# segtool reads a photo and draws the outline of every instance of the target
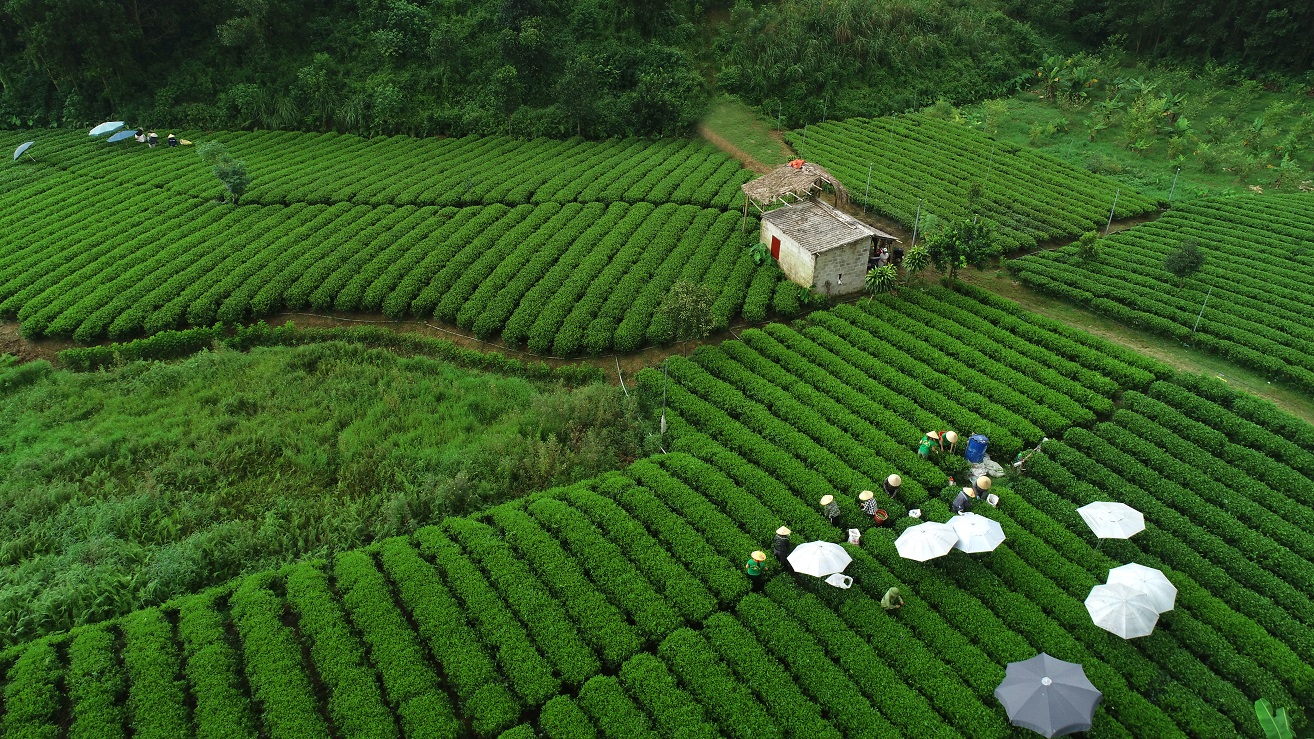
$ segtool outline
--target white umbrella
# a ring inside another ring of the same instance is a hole
[[[1134,563],[1130,563],[1110,570],[1107,582],[1111,585],[1120,584],[1147,595],[1156,611],[1162,613],[1173,609],[1175,604],[1176,588],[1161,570]]]
[[[1151,634],[1157,622],[1159,614],[1148,596],[1127,586],[1119,584],[1095,585],[1085,602],[1087,609],[1096,625],[1127,640]]]
[[[795,572],[821,577],[841,572],[851,561],[851,557],[840,545],[822,541],[815,541],[802,544],[794,549],[787,558]]]
[[[958,541],[958,533],[946,523],[926,522],[907,528],[895,541],[896,549],[901,557],[918,561],[925,561],[929,559],[946,555]]]
[[[116,122],[106,122],[98,125],[89,131],[89,136],[96,136],[112,132],[124,126],[126,124],[122,121],[118,121]]]
[[[969,553],[987,552],[995,549],[1006,537],[999,523],[992,519],[972,513],[952,517],[948,524],[955,531],[958,539],[953,548]]]
[[[1077,511],[1099,539],[1110,538],[1126,539],[1143,530],[1145,526],[1143,514],[1126,504],[1114,502],[1095,502],[1077,509]]]
[[[15,149],[13,157],[14,161],[15,161],[34,145],[35,141],[29,141],[21,144]]]

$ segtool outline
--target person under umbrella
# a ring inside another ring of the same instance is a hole
[[[750,580],[752,592],[760,592],[762,588],[765,569],[765,562],[766,556],[764,552],[758,550],[751,552],[744,569]]]
[[[973,506],[977,501],[976,493],[974,489],[970,487],[963,487],[951,504],[951,509],[955,515],[960,515],[969,512]]]
[[[133,137],[137,143],[146,143],[147,139],[144,129],[137,128]]]
[[[776,530],[772,545],[773,553],[776,558],[785,572],[792,573],[793,569],[792,565],[788,562],[788,557],[792,550],[792,548],[789,537],[791,533],[789,528],[782,526]]]
[[[882,608],[888,611],[896,610],[902,607],[904,602],[900,594],[900,589],[897,587],[891,587],[886,592],[880,602]]]
[[[893,500],[897,500],[902,481],[898,474],[890,474],[883,483],[883,491]]]
[[[839,528],[844,528],[841,520],[841,512],[839,507],[832,495],[825,495],[820,500],[820,504],[823,510],[823,514],[827,517],[831,525],[835,526]]]

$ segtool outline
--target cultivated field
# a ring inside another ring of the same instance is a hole
[[[178,327],[240,322],[282,311],[382,312],[390,317],[434,318],[537,353],[563,355],[633,350],[670,341],[676,328],[656,310],[672,284],[681,281],[706,284],[714,293],[713,324],[722,329],[737,317],[760,322],[771,307],[797,306],[797,294],[772,264],[757,268],[743,247],[756,240],[756,225],[729,209],[747,173],[705,145],[686,142],[606,142],[599,144],[474,139],[365,141],[299,134],[231,134],[236,155],[251,154],[252,190],[237,206],[212,201],[219,184],[190,149],[110,145],[53,132],[41,137],[43,161],[16,165],[0,189],[0,315],[19,319],[27,336],[67,336],[86,343],[105,337],[120,339]]]
[[[1119,187],[1111,180],[1062,161],[1012,144],[999,142],[967,126],[923,116],[835,121],[807,128],[806,143],[801,130],[785,136],[802,156],[827,168],[841,180],[857,204],[864,204],[870,164],[870,195],[866,203],[874,211],[912,227],[921,199],[924,223],[980,216],[996,224],[996,237],[1005,251],[1034,247],[1038,242],[1075,236],[1105,224]],[[1126,218],[1156,210],[1157,203],[1126,188],[1120,188],[1114,219]]]
[[[1007,664],[1042,651],[1080,663],[1105,696],[1091,737],[1261,737],[1250,702],[1261,696],[1306,711],[1314,682],[1312,526],[1303,494],[1314,482],[1314,429],[1209,380],[1190,378],[973,290],[958,295],[934,288],[815,314],[799,329],[774,325],[670,364],[671,453],[636,462],[626,470],[546,492],[335,558],[239,579],[224,588],[7,650],[3,728],[10,735],[122,734],[127,721],[138,736],[730,737],[1014,736],[993,692]],[[946,466],[921,461],[912,451],[919,433],[934,426],[987,432],[1000,462],[1050,436],[1026,477],[997,485],[1000,507],[982,511],[1002,524],[1009,539],[993,553],[916,563],[897,557],[892,542],[913,506],[933,521],[948,517]],[[867,531],[847,571],[857,581],[850,591],[797,582],[773,569],[764,594],[753,594],[741,570],[747,551],[768,546],[774,528],[788,524],[799,540],[840,540],[815,503],[825,493],[841,500],[844,525],[861,525],[855,495],[897,469],[906,479],[901,500],[880,500],[898,525]],[[1081,602],[1111,567],[1131,560],[1165,569],[1180,593],[1150,637],[1126,641],[1093,626]],[[1097,543],[1074,512],[1078,504],[1121,499],[1144,511],[1149,528],[1131,540]],[[892,584],[903,588],[908,605],[891,615],[876,602]],[[661,373],[640,378],[650,399],[661,398]]]
[[[1177,205],[1156,221],[1122,231],[1103,241],[1098,260],[1083,260],[1074,247],[1036,253],[1009,263],[1020,279],[1031,286],[1088,307],[1121,321],[1218,353],[1237,362],[1306,388],[1314,387],[1314,195],[1301,193],[1199,200]],[[1163,268],[1165,257],[1189,240],[1196,243],[1206,258],[1202,270],[1183,282]],[[1199,317],[1198,333],[1191,334]]]

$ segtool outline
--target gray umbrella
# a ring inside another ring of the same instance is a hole
[[[135,132],[130,130],[128,131],[122,131],[114,134],[107,139],[108,142],[116,142],[135,137]]]
[[[1033,730],[1047,737],[1059,736],[1091,729],[1093,712],[1100,702],[1103,695],[1087,678],[1081,665],[1059,660],[1043,652],[1032,659],[1008,664],[1005,678],[993,693],[1004,706],[1012,724]]]
[[[29,141],[19,145],[15,150],[13,157],[15,161],[27,151],[30,147],[34,145],[35,141]]]

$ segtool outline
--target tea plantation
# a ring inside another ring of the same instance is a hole
[[[1314,570],[1308,493],[1314,486],[1314,429],[1213,380],[1185,375],[971,288],[954,294],[937,287],[815,313],[799,326],[772,325],[669,363],[667,451],[624,469],[316,562],[260,573],[129,616],[48,637],[4,651],[3,730],[7,736],[388,737],[681,737],[1016,736],[993,693],[1007,664],[1043,651],[1080,664],[1104,694],[1091,737],[1262,737],[1251,702],[1262,696],[1300,712],[1314,710]],[[915,562],[897,556],[892,542],[917,507],[928,521],[948,518],[947,477],[962,467],[923,461],[912,450],[927,427],[987,433],[1001,462],[1049,437],[1022,475],[999,482],[999,507],[982,511],[1002,524],[1009,539],[995,552]],[[842,540],[816,504],[827,493],[840,500],[844,526],[863,526],[855,495],[896,470],[905,477],[901,498],[880,500],[897,525],[866,530],[860,545],[847,545],[854,588],[841,590],[772,570],[763,593],[751,593],[742,561],[786,524],[796,540]],[[1126,641],[1092,625],[1081,600],[1112,566],[1133,561],[1163,569],[1180,592],[1149,637]],[[1145,511],[1147,531],[1098,546],[1074,508],[1112,498]],[[648,404],[660,404],[663,374],[649,370],[639,380]],[[893,584],[905,592],[906,607],[889,614],[877,602]]]

